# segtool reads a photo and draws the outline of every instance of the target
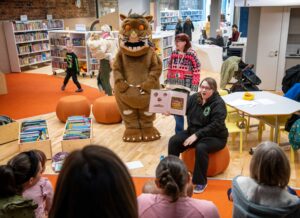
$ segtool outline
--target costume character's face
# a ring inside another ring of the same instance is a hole
[[[129,14],[128,17],[124,15],[120,14],[120,17],[123,22],[122,23],[121,29],[119,32],[119,42],[121,51],[125,54],[129,56],[139,56],[143,55],[147,53],[150,47],[148,42],[151,41],[151,30],[149,22],[151,22],[152,18],[152,16],[148,16],[144,17],[142,15],[134,14]]]

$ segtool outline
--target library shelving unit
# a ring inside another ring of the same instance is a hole
[[[179,11],[177,10],[165,10],[160,12],[160,17],[161,25],[163,30],[175,30],[176,24],[178,20],[179,15]]]
[[[70,42],[73,46],[73,52],[77,55],[79,64],[80,72],[83,76],[84,75],[91,70],[91,66],[89,62],[89,52],[86,43],[88,39],[90,33],[86,31],[59,30],[52,30],[54,31],[49,31],[49,35],[50,43],[51,54],[52,70],[55,75],[57,70],[61,70],[65,71],[66,67],[66,52],[67,54],[66,45]]]
[[[50,19],[52,20],[47,20],[47,29],[50,30],[63,30],[64,28],[64,23],[63,19]]]
[[[202,20],[205,20],[204,15],[203,10],[180,10],[180,16],[181,16],[183,23],[188,15],[191,18],[192,22],[198,22]]]
[[[166,79],[166,76],[168,64],[169,59],[172,52],[174,48],[174,38],[175,36],[173,31],[160,31],[162,32],[157,32],[154,34],[152,36],[153,43],[155,44],[156,51],[157,53],[160,57],[162,61],[163,67],[162,74],[160,78],[160,83],[163,85]]]
[[[50,62],[50,50],[48,34],[47,25],[47,21],[43,20],[33,20],[24,22],[20,21],[6,22],[4,23],[5,33],[11,68],[12,72],[21,72],[23,68],[47,62]]]

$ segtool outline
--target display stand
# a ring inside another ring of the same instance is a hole
[[[178,10],[165,10],[160,12],[160,18],[162,29],[163,30],[175,30],[176,24],[178,22],[179,12]]]
[[[37,149],[35,150],[39,150],[45,153],[47,159],[51,159],[52,157],[52,152],[51,141],[48,136],[46,140],[42,140],[27,142],[21,142],[20,139],[21,138],[19,135],[19,144],[20,152],[32,150]],[[46,121],[47,130],[48,134],[49,134],[47,122]],[[22,124],[21,122],[20,134],[21,134]]]
[[[19,139],[19,123],[17,122],[13,122],[6,125],[0,126],[0,160],[6,159],[7,158],[13,155],[18,152],[19,152],[18,137]]]
[[[91,119],[90,134],[90,138],[85,139],[81,139],[63,140],[61,141],[62,151],[65,152],[71,152],[78,149],[81,149],[86,146],[92,144],[93,132],[92,120]],[[65,131],[66,129],[67,124],[66,122]]]

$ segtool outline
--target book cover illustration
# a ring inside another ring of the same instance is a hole
[[[169,90],[158,90],[152,89],[151,92],[150,99],[149,112],[157,113],[161,113],[170,112],[171,114],[184,115],[185,115],[186,109],[187,98],[187,94],[185,93]]]

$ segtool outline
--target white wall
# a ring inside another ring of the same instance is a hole
[[[141,14],[146,11],[147,12],[146,15],[149,15],[150,13],[150,0],[129,0],[131,1],[118,0],[119,13],[121,13],[127,15],[130,9],[132,9],[132,13],[136,13]]]

